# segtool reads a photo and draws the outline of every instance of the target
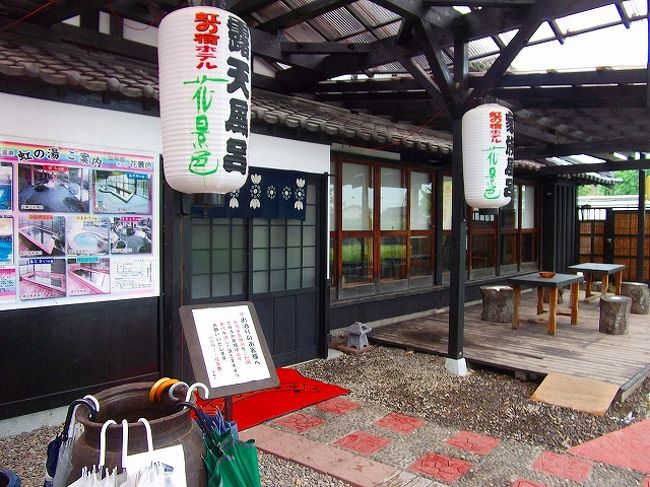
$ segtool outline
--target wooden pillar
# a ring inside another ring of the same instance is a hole
[[[645,282],[644,270],[645,252],[645,244],[646,222],[645,213],[646,215],[646,207],[645,202],[647,195],[646,196],[645,179],[645,170],[639,170],[639,191],[638,214],[638,224],[636,262],[636,282]]]
[[[453,119],[452,203],[452,228],[451,237],[452,249],[450,257],[450,301],[448,358],[456,360],[463,358],[464,330],[464,305],[465,299],[467,230],[466,225],[466,207],[464,195],[464,185],[462,151],[462,126],[461,122],[462,110],[452,115]],[[468,58],[467,43],[457,39],[454,46],[454,82],[453,91],[458,96],[459,106],[464,101],[465,85],[468,69]]]

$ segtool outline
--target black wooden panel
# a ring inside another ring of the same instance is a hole
[[[0,315],[2,323],[2,352],[0,356],[0,370],[2,374],[0,389],[0,418],[12,416],[63,405],[86,391],[96,392],[113,384],[157,376],[159,371],[159,298],[143,298],[139,299],[3,311]]]
[[[274,343],[274,317],[273,308],[274,304],[272,298],[256,298],[252,300],[259,318],[266,342],[272,355],[276,354]]]
[[[296,296],[283,296],[273,298],[274,302],[273,307],[274,348],[272,354],[277,355],[297,350],[297,339],[296,302]],[[317,323],[311,323],[310,326],[315,327]]]
[[[440,287],[424,292],[420,291],[393,295],[376,296],[371,299],[357,300],[344,303],[331,303],[330,311],[329,330],[345,327],[356,321],[360,321],[366,323],[449,306],[449,287]],[[470,301],[480,299],[480,286],[498,282],[503,282],[506,278],[496,278],[488,280],[483,280],[472,283],[467,283],[465,290],[465,301]]]
[[[296,346],[297,350],[302,350],[306,348],[313,347],[318,343],[318,336],[317,295],[315,291],[313,294],[302,294],[296,296],[296,314],[297,318],[296,335]]]

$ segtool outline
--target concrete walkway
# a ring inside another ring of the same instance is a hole
[[[254,438],[260,450],[303,465],[358,487],[438,487],[448,485],[463,487],[569,487],[575,486],[604,487],[650,487],[650,419],[563,452],[546,451],[541,447],[450,428],[397,413],[375,405],[358,403],[344,397],[338,397],[241,432],[242,439]]]

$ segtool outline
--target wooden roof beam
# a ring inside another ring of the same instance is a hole
[[[537,174],[546,175],[577,174],[591,172],[609,172],[625,170],[641,170],[650,168],[650,160],[627,160],[625,161],[608,161],[601,163],[570,164],[566,165],[548,166],[540,169]]]
[[[468,100],[469,103],[478,102],[493,88],[498,84],[498,80],[506,71],[510,66],[512,62],[526,45],[531,37],[539,27],[543,21],[535,5],[526,11],[525,18],[522,25],[515,36],[501,52],[501,53],[488,70],[481,78],[479,85],[472,91]]]
[[[94,12],[98,12],[101,8],[110,3],[110,0],[86,0],[77,2],[61,1],[56,2],[55,6],[44,9],[38,13],[29,18],[28,22],[43,26],[50,26],[54,24],[78,15],[88,14]]]
[[[593,141],[575,142],[563,144],[528,147],[520,147],[516,149],[515,157],[518,159],[531,159],[558,156],[564,156],[600,152],[646,151],[650,151],[650,141],[646,137],[638,136],[630,136],[626,137],[618,137],[605,140]]]

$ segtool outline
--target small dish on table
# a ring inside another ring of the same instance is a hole
[[[556,273],[552,271],[539,271],[538,274],[540,277],[545,278],[551,278],[556,275]]]

